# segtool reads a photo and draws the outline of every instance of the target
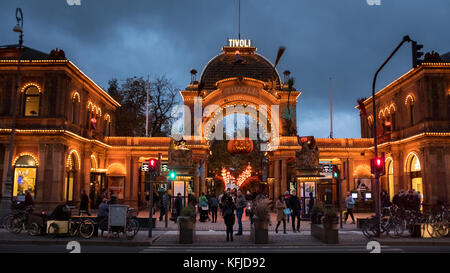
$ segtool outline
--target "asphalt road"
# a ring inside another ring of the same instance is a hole
[[[277,253],[367,253],[371,252],[365,245],[345,246],[280,246],[276,247],[272,246],[244,247],[212,247],[170,246],[166,247],[162,246],[141,247],[111,246],[90,246],[81,246],[80,252],[83,253],[187,253]],[[65,245],[29,245],[23,244],[19,245],[7,244],[0,244],[0,253],[70,253],[72,250],[67,250]],[[450,246],[381,246],[380,253],[450,253]]]

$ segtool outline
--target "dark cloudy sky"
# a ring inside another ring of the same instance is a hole
[[[298,125],[300,134],[326,138],[329,134],[329,77],[333,77],[334,109],[334,137],[360,137],[359,114],[354,108],[357,98],[370,96],[372,76],[379,66],[406,34],[423,44],[425,52],[433,50],[443,53],[450,51],[450,0],[381,0],[381,6],[369,6],[365,0],[241,0],[241,32],[243,38],[251,38],[259,53],[274,61],[278,47],[282,45],[287,48],[278,68],[280,73],[288,68],[295,78],[296,88],[302,91],[298,105]],[[106,89],[108,80],[114,77],[122,80],[130,76],[165,75],[173,80],[176,87],[185,88],[190,80],[189,70],[193,68],[201,71],[208,61],[219,53],[227,38],[237,38],[237,0],[81,0],[81,6],[69,6],[65,0],[0,0],[0,44],[17,44],[17,35],[11,31],[15,23],[15,9],[20,6],[24,13],[25,45],[46,52],[54,48],[64,48],[67,57],[95,81]],[[407,44],[380,75],[377,88],[381,88],[411,68],[411,48]]]

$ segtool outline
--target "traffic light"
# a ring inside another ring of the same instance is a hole
[[[158,159],[152,158],[148,160],[150,161],[149,162],[148,166],[149,170],[149,173],[154,173],[158,175],[159,175],[160,167],[160,163]]]
[[[334,179],[340,178],[339,177],[339,171],[338,167],[339,166],[333,165],[332,170],[332,175]]]
[[[420,59],[424,54],[424,53],[420,51],[423,47],[423,45],[419,44],[418,45],[416,41],[412,41],[412,62],[413,68],[415,68],[419,66],[419,65],[424,61]]]
[[[169,180],[173,180],[176,179],[177,176],[175,171],[171,170],[169,173]]]
[[[385,160],[384,153],[381,154],[383,155],[373,158],[375,159],[371,159],[371,173],[374,174],[378,174],[378,176],[383,176],[385,173]]]

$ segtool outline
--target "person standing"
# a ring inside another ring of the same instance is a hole
[[[25,192],[25,199],[23,203],[25,209],[26,208],[30,206],[33,206],[34,205],[33,198],[31,194],[27,189]]]
[[[109,204],[112,205],[116,204],[117,198],[117,196],[115,195],[113,190],[110,190],[110,195]]]
[[[223,206],[222,199],[224,195],[223,191],[218,197],[219,208],[221,212],[222,217],[223,215]]]
[[[167,192],[167,191],[163,190],[160,195],[159,205],[160,211],[160,215],[159,220],[162,221],[165,214],[169,212],[170,206],[170,198]]]
[[[199,199],[199,208],[200,218],[200,222],[205,222],[207,217],[208,211],[208,200],[204,193],[202,193]]]
[[[236,213],[238,221],[238,232],[234,235],[239,236],[243,234],[242,220],[242,217],[244,212],[244,208],[247,206],[247,202],[241,190],[239,190],[237,194],[236,203]]]
[[[80,195],[80,200],[79,215],[80,215],[84,212],[86,212],[90,217],[89,208],[89,198],[84,189],[82,189],[81,196]]]
[[[277,234],[278,232],[278,228],[281,223],[282,221],[283,223],[283,230],[285,235],[286,233],[286,218],[284,210],[287,208],[286,204],[284,200],[284,196],[280,195],[277,201],[276,202],[275,207],[277,211],[277,225],[275,230]]]
[[[211,215],[212,219],[212,223],[216,223],[217,221],[217,216],[218,204],[218,200],[214,194],[212,195],[211,196],[209,201],[210,205]]]
[[[347,192],[347,196],[345,200],[347,210],[345,214],[345,218],[344,223],[346,224],[348,217],[348,215],[350,215],[352,219],[352,223],[350,224],[355,224],[355,222],[353,214],[354,200],[350,193],[351,192]]]
[[[235,221],[235,216],[234,212],[236,208],[236,207],[231,196],[227,196],[227,198],[226,202],[224,206],[224,220],[226,227],[227,242],[228,241],[230,240],[233,241],[233,228]]]
[[[174,220],[176,224],[178,216],[180,216],[182,208],[182,200],[181,193],[178,193],[174,203],[174,205],[175,215]]]
[[[310,192],[309,195],[308,213],[308,215],[311,215],[312,209],[314,207],[315,201],[313,194],[313,192]]]
[[[299,232],[300,230],[300,216],[301,208],[300,201],[295,190],[293,190],[291,195],[289,199],[289,208],[291,211],[292,227],[294,232]],[[297,226],[295,226],[295,219],[297,219]]]
[[[284,198],[283,196],[285,204],[289,204],[289,200],[290,196],[289,191],[286,191],[284,194]],[[290,214],[288,214],[286,215],[287,221],[288,224],[289,222]]]

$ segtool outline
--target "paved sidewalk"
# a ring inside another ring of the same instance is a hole
[[[209,230],[224,231],[227,229],[224,223],[223,217],[218,213],[217,223],[212,223],[211,221],[201,222],[199,221],[199,217],[197,214],[196,230],[209,231]],[[156,212],[154,216],[156,219],[156,230],[178,230],[177,224],[172,221],[168,220],[168,226],[169,227],[165,228],[165,221],[159,221],[159,212]],[[271,219],[269,229],[271,231],[275,231],[276,226],[277,222],[275,212],[270,214]],[[250,231],[250,224],[249,217],[245,216],[242,217],[243,229],[245,231]],[[343,230],[358,230],[356,224],[351,224],[351,220],[346,223],[348,224],[343,224]],[[301,220],[301,230],[310,230],[310,221],[305,221]],[[357,218],[366,218],[371,216],[371,213],[355,213],[355,222]],[[143,218],[148,218],[148,211],[140,211],[138,217]],[[286,231],[292,231],[292,222],[286,222]],[[278,230],[282,232],[283,228],[282,222]],[[236,220],[234,228],[237,230],[238,226],[236,218]]]

